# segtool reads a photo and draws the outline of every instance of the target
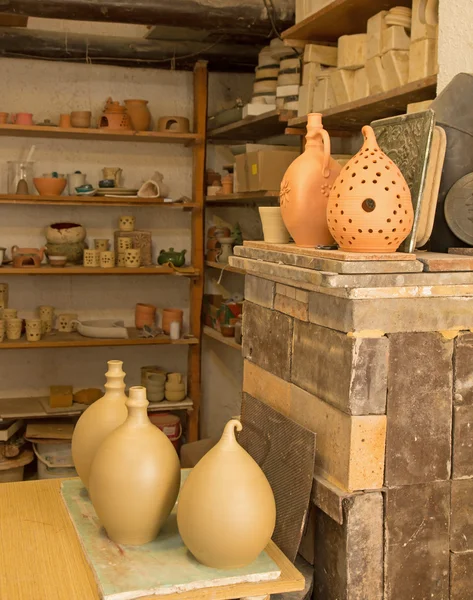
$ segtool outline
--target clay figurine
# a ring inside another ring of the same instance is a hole
[[[167,252],[162,248],[158,257],[158,264],[163,265],[170,263],[177,267],[182,267],[185,263],[185,257],[186,251],[185,249],[179,252],[175,251],[171,246]]]

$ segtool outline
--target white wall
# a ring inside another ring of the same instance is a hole
[[[472,38],[473,4],[472,0],[440,0],[439,5],[439,67],[438,94],[442,91],[455,75],[461,72],[473,73],[473,45]]]

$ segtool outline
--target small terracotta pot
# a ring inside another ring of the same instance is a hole
[[[180,323],[180,327],[182,332],[183,316],[183,310],[169,308],[165,308],[162,312],[162,324],[161,326],[164,332],[168,335],[170,334],[170,329],[172,321],[176,321]]]
[[[0,124],[6,124],[8,119],[8,115],[9,113],[4,112],[0,112]]]
[[[148,304],[137,303],[135,309],[135,327],[138,329],[142,329],[146,325],[151,327],[155,325],[156,317],[156,312],[157,310],[155,306]]]
[[[24,125],[28,126],[33,125],[33,115],[30,113],[14,113],[11,115],[12,119],[12,123],[18,125]]]
[[[60,114],[59,125],[60,128],[71,128],[71,115],[69,114]]]
[[[227,175],[222,178],[222,193],[225,195],[229,195],[233,193],[233,176],[231,175]]]
[[[91,111],[72,111],[70,116],[70,120],[72,127],[81,128],[89,128],[91,124]]]
[[[289,243],[290,237],[282,218],[280,207],[259,207],[259,211],[262,223],[264,239],[265,243],[284,244]]]
[[[139,131],[147,131],[149,128],[151,117],[149,110],[147,106],[148,102],[147,100],[131,99],[124,101],[126,106],[127,112],[130,118],[134,130]]]
[[[184,117],[174,116],[170,117],[166,116],[162,117],[158,120],[158,125],[157,130],[161,132],[180,133],[188,133],[190,128],[190,124],[188,119]]]

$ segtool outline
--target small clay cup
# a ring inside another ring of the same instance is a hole
[[[17,309],[9,308],[4,308],[3,311],[3,318],[6,320],[13,318],[17,318],[17,313],[18,313]]]
[[[133,242],[132,238],[128,237],[118,237],[117,242],[117,247],[119,252],[127,250],[132,248],[132,242]]]
[[[63,313],[58,315],[58,319],[57,324],[59,332],[69,333],[77,330],[76,324],[72,322],[77,320],[78,315],[75,313]]]
[[[7,122],[9,113],[4,112],[0,112],[0,124],[6,124]]]
[[[126,251],[118,251],[117,258],[117,266],[122,267],[126,267]]]
[[[31,342],[35,342],[40,341],[42,332],[42,323],[41,319],[26,319],[26,337],[27,341]]]
[[[84,249],[83,262],[84,267],[100,267],[100,250],[94,249]]]
[[[8,340],[17,340],[21,338],[23,322],[23,319],[19,318],[8,318],[6,321],[6,331]]]
[[[140,266],[141,254],[141,249],[134,249],[130,248],[125,251],[126,260],[125,265],[128,268],[136,268]]]
[[[60,128],[71,128],[71,115],[69,114],[60,114],[59,125]]]
[[[135,309],[135,327],[142,330],[145,325],[151,327],[155,325],[156,317],[156,313],[157,309],[154,305],[148,304],[137,303]]]
[[[124,215],[119,217],[119,227],[120,231],[130,231],[128,232],[134,231],[135,227],[135,217],[131,215]]]
[[[100,254],[100,267],[103,268],[113,268],[115,265],[115,253],[116,252],[107,250],[108,251],[101,251]]]
[[[110,247],[110,239],[97,238],[95,239],[94,240],[94,246],[95,250],[104,251],[108,251]]]

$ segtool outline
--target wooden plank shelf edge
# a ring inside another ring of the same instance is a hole
[[[260,115],[240,120],[208,131],[208,139],[214,143],[234,141],[236,142],[258,140],[276,135],[283,134],[288,120],[295,116],[295,112],[289,110],[277,109]]]
[[[73,206],[77,205],[84,206],[141,206],[160,207],[168,209],[192,210],[200,206],[194,202],[185,203],[179,202],[164,202],[162,198],[154,198],[150,199],[135,197],[112,197],[90,196],[69,196],[65,195],[57,196],[24,195],[8,194],[0,194],[0,204],[23,205],[42,205],[65,206]]]
[[[64,276],[69,275],[74,276],[95,275],[106,276],[117,275],[158,275],[162,276],[195,277],[199,277],[200,271],[196,269],[180,272],[170,267],[166,266],[133,267],[135,268],[119,267],[104,268],[98,267],[68,266],[64,267],[53,267],[46,265],[38,267],[13,267],[5,265],[0,267],[0,274],[4,276]]]
[[[230,266],[228,263],[220,263],[213,261],[206,261],[205,263],[207,267],[220,270],[222,271],[236,273],[240,274],[244,274],[247,272],[243,269],[242,269],[235,267]]]
[[[206,196],[206,204],[212,204],[216,205],[221,204],[233,204],[255,203],[263,201],[275,201],[279,200],[280,191],[260,191],[256,192],[243,192],[226,195]]]
[[[230,347],[237,350],[242,351],[242,346],[234,341],[234,339],[225,337],[219,332],[212,328],[208,326],[204,326],[203,331],[204,335]]]

